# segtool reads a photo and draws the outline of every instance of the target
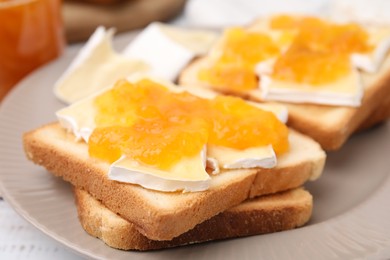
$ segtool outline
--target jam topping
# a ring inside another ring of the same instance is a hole
[[[271,29],[284,31],[291,30],[296,30],[296,36],[293,43],[305,46],[314,51],[325,51],[340,53],[363,53],[371,51],[374,48],[368,44],[369,36],[367,32],[363,28],[358,25],[353,23],[341,24],[331,23],[315,17],[296,17],[284,15],[272,17],[270,24]]]
[[[304,46],[293,45],[283,54],[275,62],[273,69],[272,78],[284,81],[300,83],[305,84],[309,84],[313,86],[319,86],[326,83],[332,83],[347,74],[351,71],[351,66],[349,58],[349,55],[341,53],[337,55],[329,55],[328,52],[322,52],[314,51]]]
[[[96,127],[89,139],[89,151],[91,156],[112,162],[125,155],[142,163],[162,169],[168,169],[184,157],[192,157],[200,154],[206,143],[238,149],[245,149],[251,147],[272,145],[276,153],[280,154],[288,150],[288,128],[276,118],[273,113],[259,109],[238,98],[219,96],[210,100],[197,97],[187,92],[176,93],[167,89],[163,86],[150,80],[142,80],[134,84],[126,81],[120,81],[110,90],[97,97],[94,104],[97,112],[95,119]]]
[[[212,128],[210,132],[209,143],[212,144],[239,149],[264,146],[271,144],[276,154],[281,154],[287,151],[289,147],[288,138],[288,128],[276,118],[274,114],[268,111],[263,110],[251,105],[239,98],[227,96],[217,96],[211,103],[213,113]]]
[[[252,68],[260,61],[267,59],[276,55],[279,53],[279,49],[268,35],[262,33],[252,32],[248,32],[241,28],[232,28],[225,31],[224,40],[222,44],[222,50],[220,56],[219,54],[218,63],[225,64],[230,64],[235,63],[242,64],[243,66],[252,67]]]
[[[234,91],[242,91],[256,89],[258,82],[257,76],[253,73],[253,69],[246,68],[239,65],[230,64],[226,65],[216,64],[215,66],[208,69],[203,69],[199,71],[199,79],[202,81],[207,82],[217,88],[224,89],[228,89]]]
[[[256,64],[269,58],[277,57],[273,69],[272,78],[279,80],[317,86],[334,82],[352,72],[352,67],[349,56],[354,53],[366,53],[372,51],[374,47],[369,44],[369,35],[363,28],[354,23],[342,24],[331,23],[315,17],[304,17],[284,15],[271,17],[269,24],[269,30],[281,32],[279,38],[273,41],[271,37],[264,33],[249,32],[239,28],[233,28],[225,32],[221,46],[217,53],[217,57],[212,66],[200,70],[198,76],[200,80],[218,88],[237,91],[245,91],[258,88],[258,81],[254,69]],[[280,53],[279,48],[284,50]]]
[[[317,18],[311,17],[296,18],[288,16],[276,16],[271,21],[271,28],[281,30],[296,30],[296,36],[287,51],[278,57],[274,66],[272,77],[280,80],[313,85],[315,86],[333,82],[350,73],[352,67],[350,61],[350,55],[353,53],[363,53],[371,51],[373,47],[368,44],[368,34],[359,26],[355,24],[346,24],[342,25],[329,23]]]
[[[276,55],[279,53],[279,48],[270,37],[262,33],[248,32],[241,28],[232,28],[225,31],[221,45],[221,49],[215,53],[215,62],[211,67],[203,69],[199,72],[199,76],[200,80],[207,82],[215,86],[219,86],[233,90],[248,90],[257,88],[257,79],[253,71],[256,64],[260,62]]]
[[[207,141],[208,132],[203,120],[188,120],[182,119],[181,121],[172,123],[161,118],[152,121],[144,120],[137,120],[132,126],[120,126],[102,127],[96,128],[92,134],[89,141],[89,147],[90,155],[113,163],[123,155],[148,165],[156,167],[160,169],[169,169],[174,164],[184,157],[192,157],[198,155],[203,148]]]

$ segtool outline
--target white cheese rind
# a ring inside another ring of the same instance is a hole
[[[145,29],[126,47],[122,53],[123,56],[128,58],[141,60],[148,64],[151,68],[151,75],[174,81],[177,77],[184,66],[188,64],[190,60],[194,58],[195,54],[194,52],[179,44],[166,35],[160,28],[159,24],[153,23]]]
[[[121,78],[125,78],[133,73],[146,72],[149,68],[147,64],[139,60],[130,59],[116,53],[112,47],[112,39],[114,31],[111,29],[106,31],[104,27],[98,27],[88,41],[79,52],[68,68],[55,84],[54,88],[54,92],[57,98],[68,104],[73,103],[111,85]]]
[[[218,162],[219,166],[225,169],[238,169],[259,168],[271,168],[275,167],[277,163],[277,159],[271,144],[267,146],[261,147],[253,147],[241,150],[224,147],[209,145],[208,148],[208,157]]]
[[[83,139],[87,143],[90,136],[95,126],[94,118],[96,113],[93,105],[93,97],[91,97],[80,101],[82,102],[77,102],[70,106],[64,108],[56,112],[56,116],[61,126],[73,133],[77,140]]]
[[[296,103],[309,103],[325,105],[340,106],[347,106],[356,107],[360,106],[364,91],[361,76],[357,70],[353,68],[350,74],[337,81],[321,86],[313,86],[291,82],[281,81],[275,80],[270,77],[272,70],[274,60],[270,60],[258,64],[256,67],[256,73],[261,79],[259,82],[259,88],[261,92],[262,99],[272,101],[278,101]]]
[[[277,104],[258,103],[249,101],[247,101],[247,103],[264,110],[271,112],[277,117],[279,121],[285,124],[287,123],[288,119],[288,110],[286,106]]]
[[[390,30],[386,28],[379,28],[375,29],[371,28],[366,29],[368,30],[370,37],[370,44],[374,45],[374,50],[368,54],[364,54],[356,53],[352,54],[351,59],[355,67],[369,73],[374,73],[378,71],[386,57],[388,52],[390,48]]]
[[[161,23],[156,23],[160,27],[161,31],[174,41],[186,48],[190,50],[197,56],[206,54],[214,44],[217,40],[219,36],[219,33],[209,30],[192,29],[186,28],[182,28]]]
[[[142,165],[136,161],[128,159],[124,156],[110,166],[108,177],[113,180],[140,185],[146,188],[156,190],[168,192],[178,191],[189,192],[194,192],[207,190],[210,184],[211,179],[205,170],[206,166],[205,165],[203,156],[201,154],[193,158],[184,158],[179,162],[169,171],[165,171]],[[190,178],[186,177],[190,174]],[[194,178],[195,175],[198,178]]]
[[[122,55],[129,58],[142,60],[151,66],[151,74],[171,81],[175,81],[182,69],[196,56],[205,54],[211,47],[218,37],[217,33],[211,31],[182,29],[177,27],[171,26],[156,22],[154,22],[147,27],[123,50]]]
[[[56,87],[59,82],[60,82],[70,74],[79,66],[85,62],[92,53],[95,48],[106,38],[111,39],[113,34],[115,30],[111,29],[107,31],[106,30],[103,26],[99,26],[90,37],[86,43],[79,51],[77,55],[71,63],[64,73],[60,78],[56,84]]]
[[[220,168],[219,163],[216,159],[211,157],[207,157],[206,164],[208,169],[209,167],[212,171],[211,170],[211,174],[215,175],[220,173]]]

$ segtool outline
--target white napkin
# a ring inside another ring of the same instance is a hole
[[[222,28],[228,26],[249,24],[256,18],[277,14],[284,13],[302,14],[326,17],[330,17],[340,21],[352,21],[373,24],[386,25],[390,25],[390,15],[388,14],[390,9],[390,0],[292,0],[275,0],[271,1],[261,0],[190,0],[186,6],[184,14],[188,25],[196,27]]]
[[[280,13],[287,13],[306,14],[323,16],[328,14],[329,0],[275,0],[271,1],[261,0],[192,0],[187,3],[185,10],[185,16],[189,24],[196,27],[207,27],[218,28],[235,25],[244,25],[249,23],[258,17]]]
[[[329,8],[332,18],[336,19],[340,21],[353,21],[360,22],[365,24],[382,25],[390,26],[390,17],[389,13],[390,9],[390,1],[388,0],[332,0]]]

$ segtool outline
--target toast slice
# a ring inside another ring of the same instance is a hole
[[[138,232],[136,226],[117,215],[108,209],[101,203],[93,197],[87,192],[78,188],[74,189],[76,203],[80,222],[82,226],[89,234],[102,240],[111,247],[126,250],[150,250],[166,248],[209,241],[269,233],[287,230],[302,226],[310,219],[313,205],[311,193],[299,188],[270,195],[265,195],[254,199],[248,200],[213,217],[199,224],[189,231],[169,241],[157,241],[149,239]]]
[[[53,123],[29,132],[24,135],[24,147],[27,157],[34,162],[45,167],[51,173],[71,183],[76,187],[88,191],[92,196],[101,201],[108,208],[134,224],[139,232],[152,240],[169,240],[189,230],[198,224],[231,207],[237,205],[246,199],[299,187],[308,180],[317,178],[323,170],[326,155],[319,145],[310,138],[291,130],[290,135],[290,151],[278,158],[278,166],[272,169],[254,169],[232,170],[213,175],[209,189],[205,191],[189,193],[175,192],[162,192],[150,190],[137,185],[122,183],[108,179],[107,174],[109,167],[108,163],[89,157],[87,144],[80,142],[76,142],[74,136],[65,130],[57,123]]]
[[[375,109],[373,113],[370,114],[368,118],[361,123],[358,128],[357,131],[361,131],[372,127],[390,118],[390,95],[385,96],[380,103],[379,107]]]
[[[321,144],[324,150],[337,150],[345,143],[349,136],[359,128],[366,120],[370,121],[369,117],[376,111],[380,111],[382,105],[387,108],[388,101],[383,100],[390,95],[390,54],[388,54],[379,71],[373,74],[366,73],[362,73],[362,82],[365,88],[361,106],[355,108],[351,107],[332,106],[309,104],[297,104],[282,102],[278,102],[287,106],[289,113],[289,119],[287,124],[298,131],[311,137]],[[223,90],[223,86],[211,86],[204,82],[201,82],[198,78],[198,73],[202,68],[206,68],[210,63],[210,58],[206,56],[193,61],[183,70],[178,79],[179,85],[186,86],[210,88],[225,94],[235,95],[258,102],[263,102],[260,90],[253,90],[245,92],[235,92]],[[385,114],[378,112],[380,115],[371,123],[366,124],[369,126],[373,123],[378,123],[378,119],[382,119]],[[386,118],[390,116],[390,112],[387,112]],[[255,28],[256,24],[250,26]]]

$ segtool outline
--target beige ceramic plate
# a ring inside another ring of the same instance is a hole
[[[390,253],[390,122],[381,126],[353,137],[341,151],[330,154],[323,177],[317,181],[306,185],[313,195],[315,204],[313,218],[307,226],[295,230],[259,236],[215,242],[147,253],[127,252],[112,249],[106,246],[99,240],[91,237],[84,232],[78,221],[70,186],[61,180],[53,177],[42,168],[34,165],[25,159],[22,147],[21,137],[23,132],[54,120],[54,112],[63,106],[53,95],[52,86],[74,56],[78,47],[71,47],[61,59],[34,73],[24,81],[4,100],[0,110],[0,182],[4,197],[18,213],[43,232],[70,248],[88,257],[111,259],[295,259],[339,259],[362,258],[389,259]],[[131,35],[126,35],[116,39],[117,46],[122,46],[131,39]]]

